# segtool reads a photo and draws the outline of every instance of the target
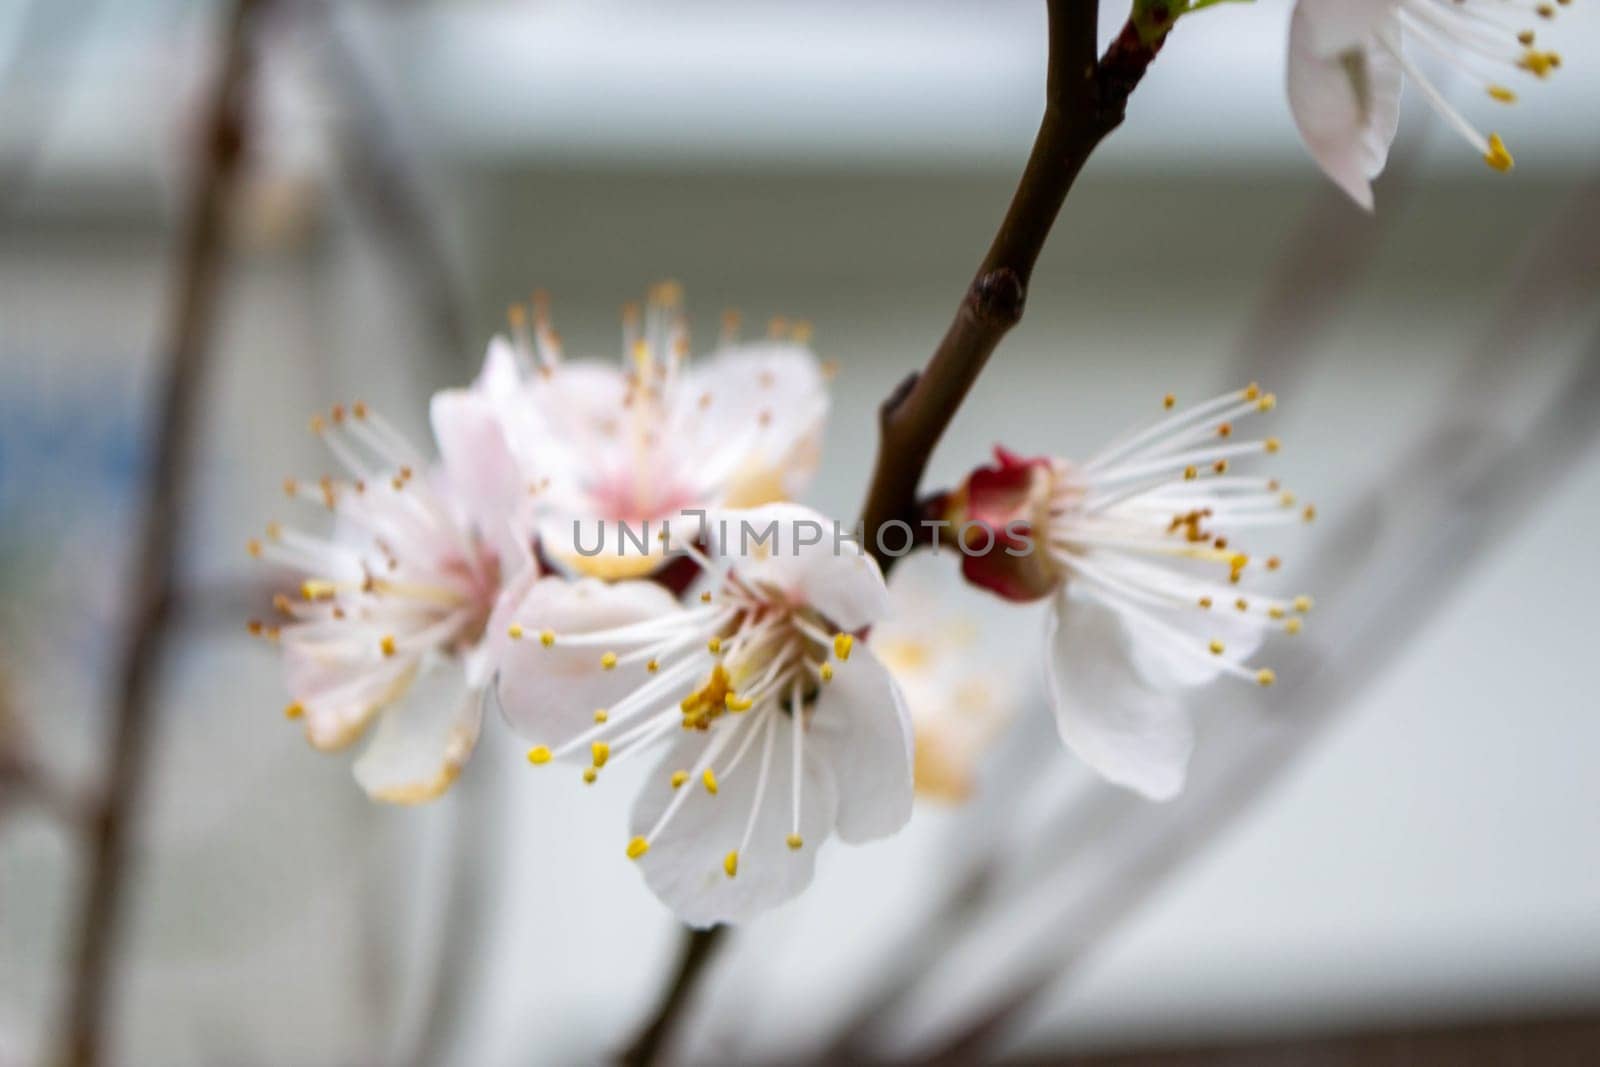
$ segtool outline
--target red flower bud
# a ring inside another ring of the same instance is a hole
[[[1054,481],[1052,464],[1046,457],[1026,458],[996,446],[996,465],[979,467],[945,500],[944,517],[956,528],[963,554],[963,574],[968,581],[1009,600],[1023,602],[1041,599],[1053,593],[1061,583],[1061,574],[1041,539],[1047,535],[1051,492]]]

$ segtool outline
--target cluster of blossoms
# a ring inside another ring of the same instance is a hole
[[[808,348],[809,330],[777,322],[766,340],[742,344],[730,319],[717,352],[692,364],[678,289],[664,284],[625,319],[622,363],[567,361],[543,303],[512,315],[511,337],[495,339],[475,383],[433,397],[434,463],[364,403],[338,407],[311,422],[344,471],[315,481],[285,480],[284,492],[333,514],[323,537],[272,522],[250,553],[296,573],[298,588],[274,598],[280,621],[250,627],[280,646],[291,700],[286,711],[318,749],[340,749],[371,731],[353,771],[375,800],[412,804],[443,794],[473,754],[489,704],[526,743],[529,764],[573,765],[589,784],[639,753],[656,753],[634,803],[624,851],[659,897],[689,924],[740,921],[796,895],[812,878],[816,849],[833,835],[857,843],[897,832],[911,816],[914,791],[959,798],[971,789],[972,758],[1004,720],[1003,698],[980,671],[963,675],[953,630],[911,601],[896,607],[877,562],[853,540],[814,536],[829,520],[792,502],[817,467],[830,373]],[[1241,579],[1265,569],[1228,542],[1238,529],[1300,517],[1274,482],[1224,474],[1232,458],[1276,450],[1276,441],[1233,442],[1230,423],[1273,402],[1253,387],[1173,416],[1082,464],[1001,454],[944,501],[947,518],[986,549],[962,554],[966,578],[1011,600],[1053,598],[1057,619],[1049,639],[1053,697],[1066,743],[1109,779],[1160,798],[1177,792],[1192,738],[1176,690],[1225,674],[1267,682],[1271,672],[1243,664],[1272,627],[1296,631],[1305,603],[1243,593]],[[1173,560],[1221,570],[1219,576],[1162,565]],[[1020,536],[1033,551],[1006,552]]]
[[[1359,204],[1370,210],[1373,205],[1371,182],[1383,169],[1398,126],[1401,87],[1409,77],[1434,109],[1496,171],[1510,171],[1514,160],[1498,133],[1484,134],[1454,107],[1410,57],[1414,46],[1442,62],[1500,104],[1513,104],[1518,96],[1505,82],[1519,75],[1544,79],[1561,66],[1560,54],[1541,47],[1533,23],[1552,20],[1567,0],[1298,0],[1291,21],[1287,81],[1290,108],[1308,149],[1325,172]]]

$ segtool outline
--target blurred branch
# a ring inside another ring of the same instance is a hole
[[[888,522],[903,521],[917,529],[917,491],[931,454],[994,349],[1022,316],[1033,269],[1054,222],[1081,169],[1100,142],[1122,122],[1128,99],[1165,38],[1146,45],[1130,20],[1102,58],[1096,59],[1098,4],[1095,0],[1049,0],[1049,54],[1045,112],[1020,183],[997,233],[944,336],[924,370],[905,379],[880,408],[880,441],[871,486],[862,510],[866,543],[887,573],[895,559],[879,551],[879,532]]]
[[[315,38],[321,47],[326,73],[336,90],[341,112],[348,116],[348,128],[340,139],[339,172],[355,209],[365,215],[373,233],[391,247],[387,264],[400,275],[441,348],[455,359],[470,348],[458,280],[417,165],[417,158],[385,100],[374,73],[353,42],[341,16],[351,9],[328,0],[308,0],[299,6],[308,11],[310,24],[322,32]]]
[[[63,1033],[65,1061],[81,1066],[103,1059],[111,970],[124,904],[130,841],[143,797],[153,719],[153,699],[173,597],[175,565],[199,399],[215,325],[218,285],[223,275],[227,208],[238,177],[246,134],[246,112],[252,74],[251,30],[265,0],[236,0],[221,25],[220,63],[204,128],[197,181],[188,204],[164,350],[167,359],[159,406],[151,422],[157,434],[147,482],[143,527],[134,566],[126,642],[121,652],[107,779],[92,825],[92,853],[79,916]]]
[[[669,1048],[680,1018],[680,1011],[691,995],[705,967],[713,957],[719,944],[725,939],[726,927],[718,926],[707,929],[686,931],[678,964],[661,1003],[652,1018],[632,1044],[619,1057],[619,1062],[630,1067],[646,1067],[659,1061],[664,1051]]]

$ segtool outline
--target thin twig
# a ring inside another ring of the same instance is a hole
[[[1003,337],[1021,319],[1034,266],[1063,203],[1083,165],[1101,141],[1121,123],[1129,97],[1165,38],[1146,45],[1131,20],[1098,61],[1096,55],[1098,4],[1095,0],[1049,0],[1049,53],[1045,111],[1027,164],[1005,217],[940,344],[921,373],[910,376],[880,408],[880,441],[871,485],[862,511],[866,545],[887,572],[894,560],[878,542],[885,525],[901,521],[918,530],[916,494],[930,456],[986,362]]]
[[[677,968],[662,1000],[652,1018],[629,1048],[619,1056],[619,1062],[630,1067],[646,1067],[657,1062],[670,1043],[679,1021],[682,1007],[688,1001],[706,966],[725,937],[726,928],[719,926],[701,930],[687,930]]]
[[[105,787],[92,823],[92,855],[76,928],[76,940],[63,1033],[65,1061],[81,1066],[102,1061],[111,972],[129,873],[129,843],[137,823],[153,717],[153,696],[172,602],[178,537],[190,467],[198,402],[208,362],[223,264],[226,212],[242,161],[251,68],[250,32],[264,0],[236,0],[222,30],[221,60],[205,125],[198,179],[189,206],[164,349],[167,358],[161,400],[152,420],[157,436],[148,476],[140,549],[134,565],[126,641],[120,657],[115,715]]]

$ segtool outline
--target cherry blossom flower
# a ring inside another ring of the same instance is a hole
[[[705,585],[683,607],[655,582],[542,579],[495,615],[490,636],[498,700],[511,727],[533,744],[526,755],[532,764],[577,763],[586,781],[643,751],[661,753],[635,801],[626,856],[639,862],[648,885],[683,921],[696,926],[743,921],[800,893],[813,877],[815,851],[832,833],[854,844],[894,833],[909,819],[912,800],[912,732],[902,698],[886,668],[857,638],[887,610],[887,593],[877,564],[850,540],[807,543],[806,528],[823,531],[828,521],[803,507],[777,505],[725,514],[726,521],[672,526],[671,542],[701,565]],[[751,548],[746,534],[771,530],[776,538]]]
[[[900,560],[888,582],[891,611],[872,631],[869,645],[887,667],[904,694],[915,733],[915,786],[918,797],[944,803],[960,803],[972,796],[982,759],[997,736],[1014,716],[1020,696],[1021,667],[1006,650],[1010,632],[981,624],[982,594],[962,584],[947,557],[938,553],[919,553]]]
[[[677,284],[655,285],[642,314],[634,306],[624,311],[624,357],[621,364],[566,360],[543,299],[536,298],[531,323],[521,309],[512,309],[512,337],[491,344],[484,377],[499,382],[519,366],[525,383],[514,389],[495,387],[508,444],[520,468],[543,549],[553,560],[582,574],[610,579],[646,576],[663,563],[659,545],[628,542],[625,531],[692,509],[743,508],[794,498],[809,481],[819,460],[822,428],[828,407],[825,370],[808,346],[810,327],[775,319],[766,340],[739,344],[737,317],[725,316],[722,343],[706,360],[690,362],[688,329]]]
[[[531,583],[539,572],[529,553],[502,555],[513,539],[498,535],[506,520],[502,506],[459,487],[472,485],[493,458],[464,432],[471,420],[454,409],[461,398],[447,397],[434,408],[437,435],[447,451],[442,469],[421,475],[425,460],[384,418],[360,403],[314,418],[312,425],[344,468],[347,477],[307,483],[290,478],[283,485],[288,497],[317,503],[333,515],[333,530],[323,538],[275,522],[249,546],[251,554],[303,574],[295,594],[280,594],[274,603],[287,622],[278,627],[252,621],[251,631],[276,639],[282,650],[291,701],[284,714],[303,721],[309,742],[323,750],[340,750],[361,736],[375,717],[380,721],[352,769],[360,785],[375,799],[395,803],[425,802],[448,790],[475,746],[481,725],[481,693],[488,676],[480,642],[506,569],[518,569],[517,590]]]
[[[970,549],[982,531],[988,550],[965,559],[967,579],[1013,600],[1052,598],[1052,619],[1048,631],[1048,672],[1059,731],[1066,744],[1105,778],[1160,800],[1180,792],[1194,740],[1182,691],[1225,677],[1269,686],[1276,679],[1272,669],[1247,664],[1271,630],[1299,633],[1309,597],[1280,598],[1251,590],[1254,578],[1280,568],[1278,557],[1257,558],[1244,551],[1238,537],[1259,528],[1312,520],[1315,513],[1272,479],[1231,473],[1236,460],[1278,452],[1278,439],[1236,440],[1235,421],[1274,407],[1276,399],[1254,385],[1175,413],[1151,426],[1131,432],[1087,462],[1021,457],[998,449],[996,465],[975,471],[949,505],[953,517],[967,524],[964,538]]]
[[[1513,0],[1298,0],[1291,21],[1287,82],[1291,110],[1308,149],[1325,172],[1361,206],[1372,210],[1371,180],[1382,171],[1398,125],[1401,84],[1409,76],[1436,112],[1496,170],[1509,171],[1514,159],[1497,133],[1485,135],[1448,101],[1408,56],[1413,44],[1447,63],[1501,104],[1513,103],[1517,95],[1503,82],[1520,73],[1545,78],[1562,63],[1559,54],[1539,48],[1528,20],[1553,18],[1559,4]]]

